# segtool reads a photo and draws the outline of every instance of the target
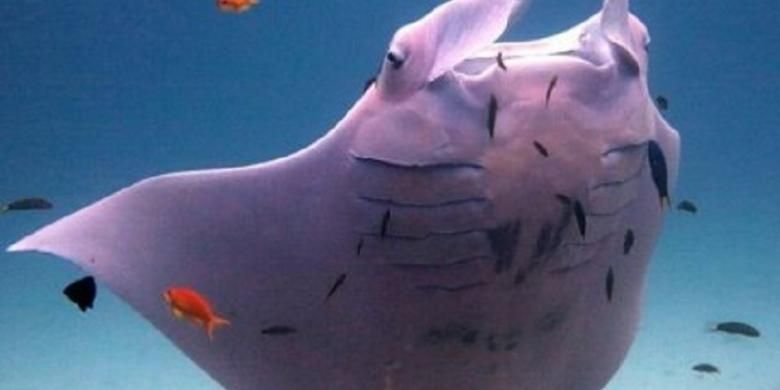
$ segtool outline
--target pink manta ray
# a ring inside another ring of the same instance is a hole
[[[483,389],[601,389],[618,368],[634,338],[647,265],[665,214],[658,200],[673,191],[678,169],[679,139],[654,106],[647,89],[647,30],[628,10],[628,0],[605,0],[602,11],[563,33],[532,42],[495,42],[525,4],[516,0],[452,0],[395,33],[378,78],[342,120],[320,140],[291,156],[242,168],[174,173],[144,180],[45,227],[11,246],[10,251],[36,250],[68,258],[121,296],[226,389],[323,389]],[[173,319],[160,295],[173,285],[191,286],[205,295],[232,322],[208,339],[201,329]]]

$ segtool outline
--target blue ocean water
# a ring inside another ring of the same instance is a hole
[[[177,170],[245,165],[285,155],[313,142],[334,125],[359,96],[365,79],[374,73],[394,29],[421,16],[440,1],[434,0],[266,1],[242,16],[218,13],[212,1],[100,1],[61,2],[26,0],[0,3],[0,202],[37,194],[51,199],[57,207],[47,212],[11,213],[0,216],[0,248],[33,230],[140,179]],[[700,207],[697,215],[671,212],[652,262],[640,331],[626,361],[608,389],[780,389],[780,205],[775,196],[780,189],[779,135],[780,121],[776,103],[780,97],[780,3],[773,0],[692,0],[683,2],[634,0],[630,6],[650,29],[650,88],[671,101],[665,118],[680,131],[682,142],[681,176],[674,199],[692,199]],[[83,274],[69,263],[48,255],[0,253],[0,389],[215,389],[220,388],[143,319],[102,287],[94,310],[82,315],[63,299],[61,288]],[[537,0],[505,39],[533,39],[567,28],[599,10],[600,0]],[[707,332],[707,324],[724,320],[745,320],[762,330],[762,338],[750,339]],[[703,361],[719,366],[721,375],[699,375],[689,368]]]

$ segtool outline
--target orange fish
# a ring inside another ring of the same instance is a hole
[[[205,328],[207,332],[209,339],[213,339],[213,331],[219,326],[230,325],[229,321],[218,316],[214,312],[208,300],[196,291],[190,288],[184,287],[171,287],[164,292],[163,297],[169,305],[173,314],[178,318],[185,318]]]
[[[259,3],[259,0],[216,0],[216,2],[218,9],[224,12],[229,12],[240,13],[249,10],[253,6]]]

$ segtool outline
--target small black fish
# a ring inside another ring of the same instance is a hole
[[[0,212],[10,211],[27,210],[41,210],[50,209],[54,206],[50,202],[45,199],[36,197],[32,197],[30,198],[25,198],[19,199],[0,207]]]
[[[92,276],[88,276],[71,283],[64,288],[63,294],[67,296],[69,300],[78,305],[79,309],[84,312],[88,309],[92,309],[96,294],[96,284]]]
[[[702,363],[694,366],[691,368],[695,371],[711,374],[718,374],[720,373],[719,369],[715,366],[711,364],[707,363]]]
[[[376,82],[377,78],[376,76],[373,76],[364,82],[363,92],[365,92]]]
[[[659,109],[659,110],[664,111],[668,109],[668,99],[661,95],[656,96],[656,103]]]
[[[635,238],[633,230],[629,229],[625,232],[623,250],[624,255],[628,255],[635,242]]]
[[[388,208],[384,214],[382,219],[380,231],[380,237],[385,237],[387,233],[389,225],[390,219],[390,211]]]
[[[288,326],[280,325],[275,325],[261,330],[261,333],[265,335],[286,335],[291,334],[297,332],[296,329]]]
[[[606,293],[607,299],[610,303],[611,302],[613,293],[614,281],[614,273],[612,267],[610,266],[607,273],[605,283]]]
[[[585,237],[586,231],[586,217],[582,206],[579,201],[574,201],[574,212],[576,219],[578,229],[582,237]]]
[[[677,205],[677,209],[682,211],[686,211],[692,213],[692,214],[696,214],[698,210],[696,205],[692,202],[688,200],[683,200]]]
[[[657,190],[662,209],[665,202],[668,206],[670,203],[668,188],[668,175],[666,162],[664,154],[659,144],[653,140],[648,141],[648,159],[651,170],[652,178]]]
[[[567,206],[571,205],[572,201],[571,198],[565,195],[561,194],[555,194],[556,199],[560,202],[565,206]]]
[[[346,278],[346,274],[341,274],[334,283],[330,289],[326,297],[326,300],[328,300],[344,282]]]
[[[494,136],[495,124],[498,105],[497,107],[497,101],[494,95],[491,94],[489,103],[488,108],[488,112],[487,125],[489,133],[491,140]]]
[[[545,107],[548,107],[549,103],[553,90],[556,85],[558,80],[558,76],[556,74],[550,81],[546,92],[545,99]]]
[[[356,250],[356,255],[358,256],[361,254],[364,243],[363,238],[360,238],[360,239],[357,245]]]
[[[503,60],[503,56],[501,51],[497,55],[496,59],[497,61],[498,67],[505,71],[507,70],[507,68]]]
[[[740,322],[734,321],[725,322],[719,323],[712,329],[715,331],[721,331],[727,333],[733,334],[737,334],[749,337],[760,337],[760,332],[756,328],[748,324]]]
[[[533,141],[533,144],[537,151],[544,157],[548,157],[549,155],[547,150],[541,143],[537,141]]]

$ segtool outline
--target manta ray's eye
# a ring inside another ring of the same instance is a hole
[[[404,59],[399,55],[391,51],[387,53],[387,59],[392,65],[393,69],[400,69],[404,62]]]

